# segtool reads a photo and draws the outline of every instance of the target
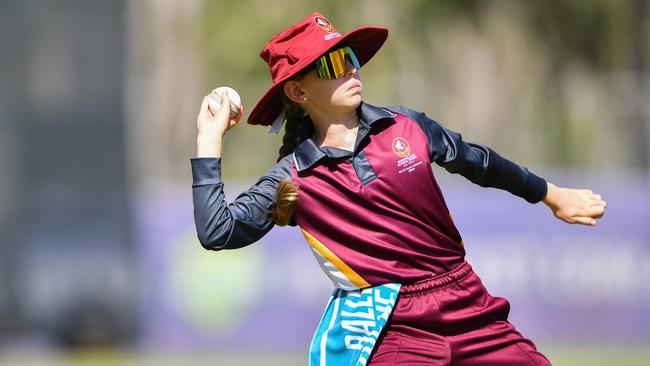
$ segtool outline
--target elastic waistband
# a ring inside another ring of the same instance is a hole
[[[400,289],[400,296],[420,293],[434,290],[463,279],[472,273],[473,273],[473,269],[467,261],[465,261],[452,270],[448,272],[436,275],[413,283],[402,285]]]

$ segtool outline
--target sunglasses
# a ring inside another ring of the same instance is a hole
[[[300,73],[301,76],[305,75],[314,69],[317,70],[317,76],[321,79],[336,79],[345,75],[347,71],[346,60],[350,60],[355,69],[360,69],[360,64],[355,54],[350,46],[347,46],[331,51],[322,56]]]

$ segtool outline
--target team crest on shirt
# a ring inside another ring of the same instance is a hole
[[[392,149],[399,159],[397,163],[398,174],[406,173],[410,173],[414,171],[419,166],[424,162],[419,158],[417,154],[412,153],[410,145],[407,140],[401,137],[398,137],[393,140],[392,145]]]
[[[399,157],[405,157],[409,156],[411,151],[409,143],[403,138],[402,137],[398,137],[393,140],[392,145],[393,152]]]

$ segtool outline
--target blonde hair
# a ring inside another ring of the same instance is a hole
[[[284,226],[290,223],[298,198],[298,186],[288,180],[282,180],[279,185],[276,192],[276,203],[272,211],[271,217],[277,226]]]
[[[298,200],[298,193],[299,189],[298,185],[287,180],[283,180],[278,187],[276,193],[276,203],[271,213],[271,217],[277,226],[284,226],[290,223],[294,211]],[[279,150],[278,162],[284,157],[292,153],[295,149],[298,143],[298,137],[300,123],[304,114],[303,109],[296,103],[290,100],[283,94],[282,99],[284,106],[286,110],[283,143]]]

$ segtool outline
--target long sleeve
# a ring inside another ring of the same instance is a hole
[[[269,216],[275,202],[276,191],[280,181],[291,178],[291,161],[289,156],[276,164],[252,186],[247,191],[243,192],[231,203],[226,202],[221,179],[221,158],[199,158],[191,159],[193,182],[192,186],[193,190],[194,218],[198,237],[202,245],[207,249],[215,250],[240,248],[255,242],[271,230],[274,224]]]
[[[545,180],[513,162],[501,156],[491,149],[485,146],[469,142],[465,142],[460,134],[445,128],[441,124],[422,113],[401,107],[390,107],[390,109],[398,113],[403,114],[414,120],[421,126],[429,141],[429,152],[431,161],[443,167],[449,172],[460,174],[472,182],[484,187],[490,187],[502,189],[525,199],[531,203],[540,202],[547,194],[547,185]]]

